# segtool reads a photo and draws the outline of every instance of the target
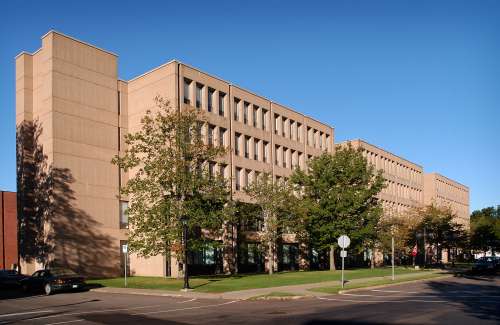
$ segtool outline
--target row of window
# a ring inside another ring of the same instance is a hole
[[[185,104],[195,106],[196,108],[200,109],[204,108],[203,97],[203,92],[205,85],[198,83],[184,77],[183,100]],[[226,95],[223,91],[218,91],[208,86],[207,93],[207,98],[206,109],[209,113],[215,110],[215,103],[218,103],[217,107],[217,111],[220,116],[225,116],[225,101]],[[191,92],[194,84],[195,86],[195,101],[194,105],[192,105]]]
[[[380,155],[376,153],[365,150],[364,154],[370,164],[371,163],[377,170],[382,169],[385,173],[393,175],[397,177],[402,177],[416,183],[422,183],[422,172],[399,163],[394,160]]]
[[[260,177],[262,173],[258,171],[253,170],[240,167],[235,167],[235,173],[234,178],[235,190],[239,191],[242,190]],[[288,181],[288,177],[279,176],[275,176],[275,182],[284,182]]]
[[[183,98],[185,104],[192,105],[199,109],[205,109],[209,112],[214,111],[215,102],[218,102],[217,111],[220,116],[225,116],[225,102],[226,94],[221,91],[217,91],[213,88],[207,87],[207,101],[206,106],[203,101],[204,99],[203,93],[206,86],[200,83],[184,78]],[[269,131],[268,120],[269,122],[269,111],[262,107],[234,97],[233,106],[233,120],[264,130]],[[285,117],[278,114],[274,114],[274,130],[275,134],[303,143],[303,136],[304,132],[302,123]],[[330,150],[330,135],[311,127],[307,127],[306,133],[307,145],[319,149],[326,150]],[[191,97],[193,87],[195,89],[194,94],[194,106]]]
[[[268,141],[262,140],[248,136],[240,134],[241,133],[235,133],[234,151],[235,155],[244,157],[248,159],[252,159],[257,161],[261,161],[266,163],[270,163],[270,145]]]
[[[386,181],[387,187],[382,190],[382,194],[383,193],[403,198],[409,199],[415,201],[421,202],[422,198],[422,190],[415,188],[402,184],[392,181]]]
[[[233,117],[234,121],[238,121],[256,128],[260,128],[263,130],[268,130],[268,110],[257,105],[251,104],[249,102],[240,100],[239,98],[234,97],[233,108]]]
[[[382,200],[382,205],[384,209],[384,210],[389,211],[400,213],[408,211],[412,206],[406,204],[393,202],[391,201]]]
[[[464,189],[445,181],[441,180],[442,179],[437,179],[436,185],[437,189],[436,187],[437,192],[451,199],[453,199],[457,201],[467,202],[468,200],[468,191]]]

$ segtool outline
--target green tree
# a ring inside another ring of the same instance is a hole
[[[210,232],[212,238],[222,235],[223,224],[228,220],[227,211],[229,192],[225,179],[220,175],[212,175],[208,166],[222,156],[225,151],[224,147],[207,145],[202,130],[207,121],[199,111],[188,109],[179,110],[170,107],[169,102],[157,96],[155,112],[148,110],[142,120],[142,126],[139,132],[125,135],[127,148],[123,155],[114,157],[113,162],[125,171],[131,171],[133,176],[121,189],[121,194],[129,197],[129,206],[127,211],[129,218],[129,246],[131,251],[146,257],[161,254],[169,255],[172,251],[181,259],[182,246],[181,241],[182,231],[181,218],[186,217],[189,231],[199,236],[190,236],[189,244],[191,249],[196,249],[208,242],[215,243],[207,236],[200,235],[202,229]]]
[[[247,194],[248,194],[255,204],[259,206],[262,212],[264,223],[263,231],[261,237],[262,243],[265,247],[267,251],[268,272],[272,275],[275,267],[274,258],[276,251],[276,245],[281,233],[279,232],[285,225],[285,220],[284,216],[288,214],[289,203],[293,195],[291,186],[286,182],[279,182],[273,181],[272,176],[266,173],[257,178],[257,179],[244,189]]]
[[[485,253],[491,249],[494,251],[500,250],[500,206],[495,207],[490,207],[478,210],[472,212],[470,221],[471,223],[471,238],[470,240],[471,248]]]
[[[442,262],[442,253],[443,249],[455,248],[466,241],[467,235],[461,225],[455,222],[456,218],[456,214],[448,207],[438,206],[434,204],[431,204],[415,210],[416,211],[420,221],[416,226],[413,233],[426,233],[426,244],[436,247],[437,253],[437,260]]]
[[[338,148],[334,154],[323,153],[321,156],[313,158],[308,164],[307,171],[296,170],[292,176],[291,180],[300,190],[310,206],[310,218],[309,222],[311,241],[318,250],[330,249],[330,269],[335,270],[334,251],[337,245],[337,238],[341,235],[346,234],[351,238],[352,242],[367,246],[373,246],[376,235],[376,225],[382,213],[382,209],[376,196],[385,186],[381,171],[375,171],[374,167],[362,156],[362,149],[355,149],[350,146]]]

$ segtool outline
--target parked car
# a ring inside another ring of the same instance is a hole
[[[1,271],[0,269],[0,287],[3,288],[15,287],[20,285],[20,281],[27,277],[19,273],[15,270],[6,270],[2,269]]]
[[[69,269],[63,268],[51,268],[37,271],[30,277],[21,280],[21,284],[24,291],[43,291],[47,296],[57,291],[62,291],[81,290],[85,288],[84,278]]]
[[[475,262],[472,267],[472,270],[478,272],[491,272],[498,268],[499,262],[498,264],[498,260],[494,257],[482,257],[475,261]]]

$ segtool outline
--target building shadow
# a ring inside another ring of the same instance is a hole
[[[428,288],[432,288],[437,297],[442,300],[446,300],[453,303],[465,313],[478,319],[483,320],[495,321],[500,324],[500,286],[495,284],[495,279],[499,280],[497,276],[492,275],[487,277],[471,276],[466,275],[462,276],[468,280],[468,283],[463,283],[447,281],[431,281],[427,283]]]
[[[19,244],[20,258],[29,263],[37,262],[43,265],[52,267],[56,266],[69,268],[79,274],[89,277],[115,276],[119,274],[120,266],[120,257],[118,241],[114,240],[99,230],[103,226],[85,211],[78,207],[78,203],[73,187],[76,181],[68,168],[57,167],[49,161],[40,140],[44,130],[38,121],[22,123],[17,130],[17,178],[18,194]]]

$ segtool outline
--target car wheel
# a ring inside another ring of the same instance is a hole
[[[46,285],[45,283],[44,290],[46,295],[51,295],[53,290],[52,289],[51,285],[49,284],[51,283],[47,283]]]

